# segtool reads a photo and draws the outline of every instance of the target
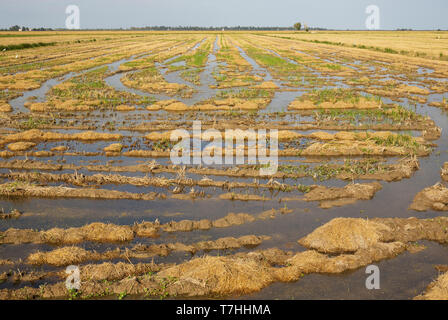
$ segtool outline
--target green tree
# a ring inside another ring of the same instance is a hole
[[[294,24],[294,28],[298,31],[300,31],[302,26],[303,25],[299,22],[298,22]]]

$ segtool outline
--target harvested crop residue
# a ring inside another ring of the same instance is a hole
[[[8,144],[8,149],[12,151],[25,151],[36,146],[36,144],[32,142],[18,142],[14,143]]]
[[[3,51],[0,60],[0,221],[0,263],[1,299],[66,297],[64,266],[78,263],[84,280],[80,292],[70,292],[70,298],[100,298],[135,294],[149,298],[247,295],[276,282],[296,281],[310,273],[340,274],[336,277],[321,277],[305,291],[301,283],[286,290],[281,284],[256,296],[264,298],[322,298],[314,292],[320,288],[337,300],[346,297],[348,290],[339,290],[339,285],[360,284],[360,272],[346,272],[407,252],[388,266],[401,271],[410,265],[424,272],[409,272],[404,282],[394,281],[394,288],[381,291],[382,297],[414,297],[416,282],[433,280],[432,263],[448,264],[443,258],[444,245],[421,243],[427,241],[445,242],[445,218],[439,217],[448,207],[445,184],[435,184],[448,177],[448,155],[446,110],[448,87],[447,41],[440,32],[427,31],[366,33],[321,31],[308,33],[292,32],[234,33],[225,31],[217,33],[199,32],[82,33],[73,41],[71,34],[49,32],[32,38],[28,33],[2,38],[5,46],[54,41],[54,45]],[[435,220],[409,219],[410,196],[416,195],[412,207]],[[352,296],[363,296],[365,286],[349,286]],[[176,151],[180,161],[174,161],[172,151]],[[235,159],[239,150],[245,159]],[[368,296],[380,297],[374,289]],[[248,143],[255,133],[256,144]],[[263,169],[274,168],[273,175]]]
[[[0,243],[5,244],[41,243],[56,244],[72,244],[81,243],[86,241],[97,242],[127,242],[132,240],[136,237],[151,238],[159,237],[161,231],[170,233],[177,232],[189,232],[195,230],[208,230],[212,228],[226,228],[243,224],[253,222],[257,219],[263,219],[268,216],[272,218],[279,214],[286,214],[292,212],[292,210],[284,209],[276,210],[272,209],[261,213],[257,215],[252,215],[245,213],[230,213],[223,217],[212,221],[207,219],[199,220],[189,220],[173,221],[163,224],[159,222],[142,222],[129,226],[100,223],[93,223],[77,228],[70,228],[66,229],[58,228],[54,228],[44,231],[39,231],[31,229],[18,229],[12,228],[0,233]],[[0,215],[3,219],[21,216],[19,211],[14,210],[10,213]]]
[[[441,275],[429,285],[428,286],[424,293],[414,298],[414,299],[419,300],[448,300],[448,273],[445,273]]]
[[[114,292],[127,280],[136,287],[132,290],[135,294],[145,292],[144,287],[164,279],[171,279],[166,285],[167,293],[173,295],[191,296],[243,294],[258,291],[275,281],[298,281],[304,274],[317,273],[338,273],[359,268],[373,262],[392,258],[406,250],[412,242],[419,240],[429,240],[444,243],[448,241],[447,227],[448,219],[444,217],[423,220],[415,218],[403,219],[392,218],[367,220],[354,218],[337,218],[318,228],[298,242],[310,250],[298,253],[286,252],[276,249],[271,249],[220,257],[207,256],[172,266],[161,267],[142,265],[134,267],[124,264],[120,264],[120,271],[108,273],[105,277],[116,279],[128,273],[137,274],[148,268],[159,271],[152,277],[137,277],[129,280],[125,279],[107,285],[112,289],[109,294]],[[30,263],[62,265],[94,259],[99,255],[105,255],[109,258],[116,258],[120,256],[119,250],[102,253],[90,252],[78,247],[66,247],[45,253],[39,252],[31,255],[28,260]],[[67,294],[63,291],[53,291],[59,284],[49,285],[46,295],[38,294],[31,288],[12,290],[5,289],[0,292],[5,299],[18,299],[30,290],[37,296],[48,297],[60,297]],[[90,280],[83,282],[82,292],[86,294],[98,293],[98,289],[104,290],[98,277],[90,276]],[[229,240],[217,240],[213,242],[206,242],[195,245],[203,248],[216,246],[220,241],[224,243]],[[255,239],[251,240],[254,236],[249,236],[233,240],[241,244],[253,244]],[[87,274],[89,269],[112,269],[110,264],[105,264],[94,267],[84,267],[83,272]],[[178,243],[177,250],[185,250]],[[132,250],[128,255],[132,257]]]
[[[123,137],[119,134],[101,133],[91,131],[87,131],[79,133],[71,134],[65,134],[54,132],[45,132],[38,129],[33,129],[28,131],[2,136],[0,141],[6,142],[25,141],[44,141],[67,140],[92,141],[99,140],[119,140]]]
[[[368,184],[351,184],[346,186],[342,188],[328,188],[323,186],[319,186],[313,189],[304,196],[306,201],[320,201],[320,206],[323,208],[330,208],[333,206],[338,206],[355,202],[358,200],[367,200],[372,199],[376,192],[382,189],[381,184],[375,182]]]
[[[418,211],[436,210],[437,211],[448,211],[448,190],[445,186],[440,183],[438,183],[430,187],[424,189],[417,194],[414,198],[413,202],[410,207],[410,209]]]
[[[144,259],[151,258],[155,256],[166,256],[175,251],[188,252],[193,254],[199,251],[235,249],[245,246],[256,246],[271,238],[267,236],[261,236],[249,235],[237,238],[231,237],[220,238],[216,240],[207,241],[203,241],[188,245],[181,243],[156,244],[150,245],[136,245],[130,249],[121,250],[118,248],[115,250],[108,250],[104,252],[100,252],[88,250],[76,246],[59,248],[48,252],[37,252],[28,256],[27,263],[34,265],[40,265],[47,264],[57,266],[63,266],[73,264],[77,264],[88,261],[92,261],[118,259],[131,259],[129,258]]]
[[[121,199],[144,200],[154,200],[158,196],[154,193],[132,193],[113,190],[99,189],[87,188],[81,189],[58,186],[57,187],[51,186],[40,186],[23,182],[0,184],[0,195],[8,197],[32,197],[55,198],[81,198],[104,199]]]

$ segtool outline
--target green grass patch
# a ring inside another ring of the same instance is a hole
[[[50,46],[54,46],[58,43],[54,42],[50,42],[46,43],[42,42],[38,42],[36,43],[26,43],[7,45],[0,45],[0,51],[6,50],[9,51],[16,50],[20,50],[32,48]]]

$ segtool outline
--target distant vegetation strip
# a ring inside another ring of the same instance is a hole
[[[18,44],[4,45],[0,45],[0,51],[9,50],[19,50],[31,48],[49,46],[53,46],[57,44],[56,42],[39,42],[37,43],[24,43]]]

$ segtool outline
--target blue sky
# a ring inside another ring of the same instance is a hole
[[[25,0],[0,0],[0,28],[5,28],[16,24],[34,27],[42,27],[60,28],[65,26],[65,7],[70,4],[76,4],[80,7],[81,28],[127,28],[133,26],[164,25],[171,26],[185,25],[206,26],[250,26],[290,26],[297,20],[312,26],[339,29],[364,29],[367,16],[364,9],[369,5],[374,4],[380,8],[381,22],[381,29],[411,28],[416,29],[448,29],[448,0],[442,0],[307,0],[229,0],[223,1],[211,0]]]

